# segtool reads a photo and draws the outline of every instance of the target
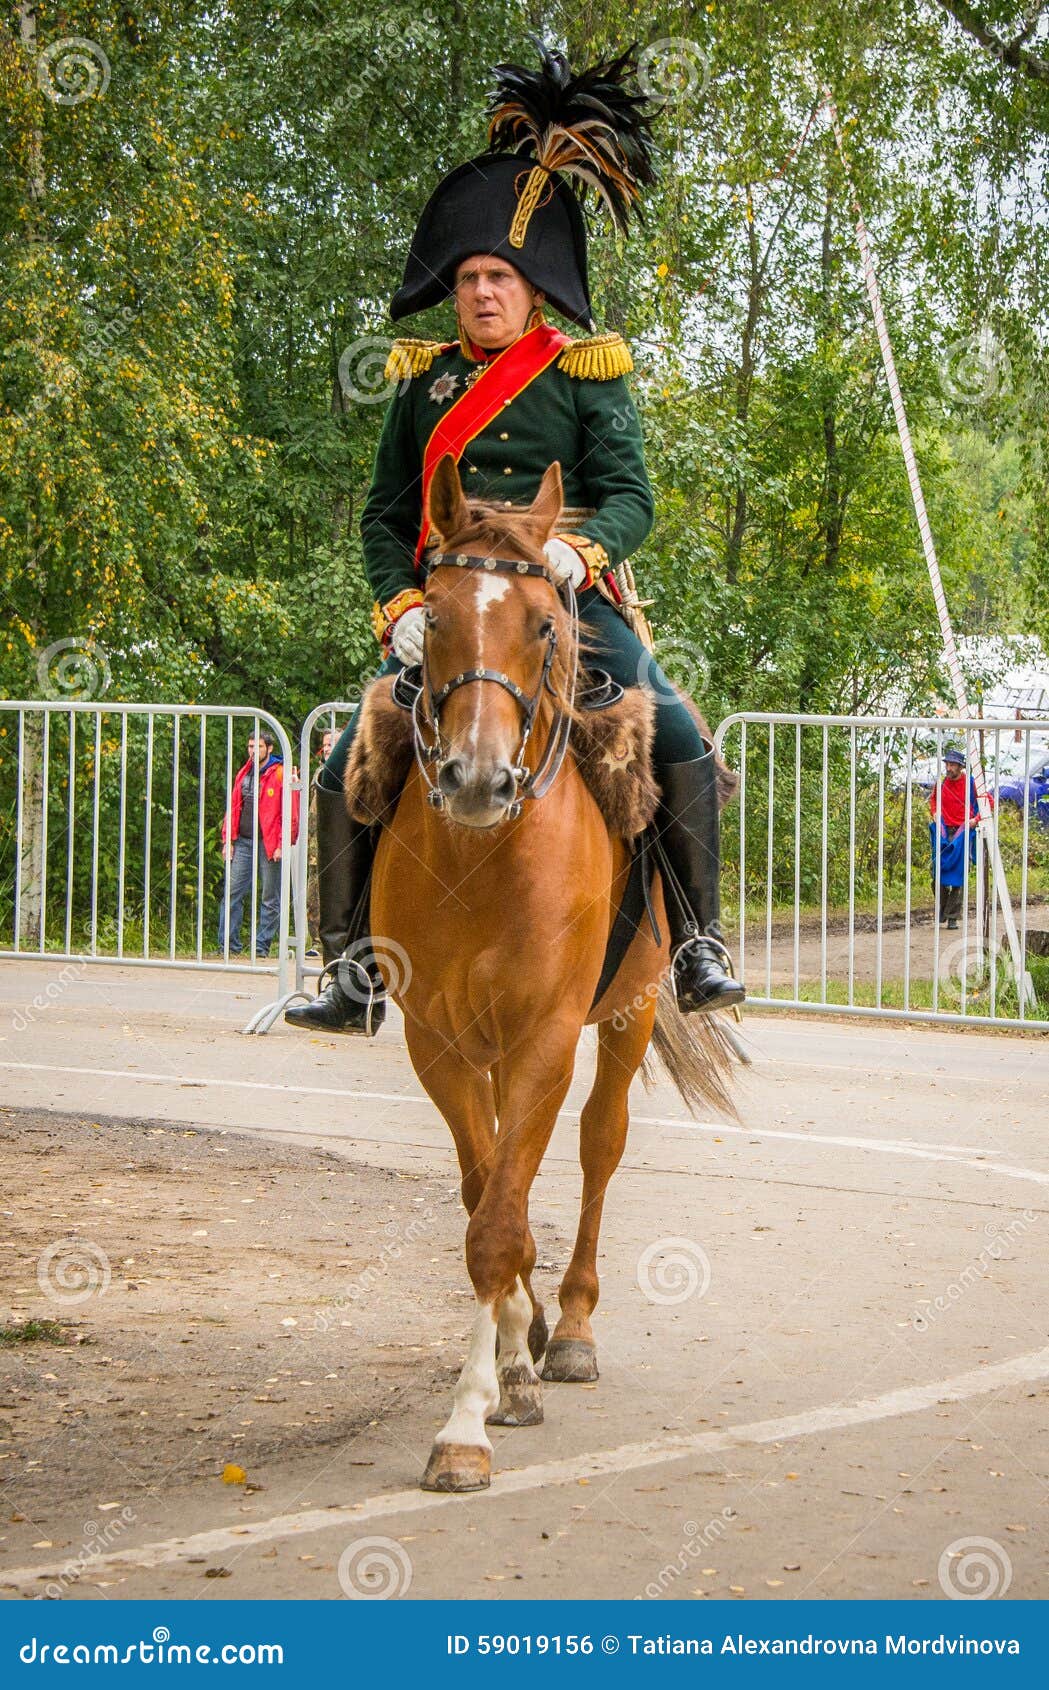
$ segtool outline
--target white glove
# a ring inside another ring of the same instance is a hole
[[[394,624],[391,634],[391,644],[394,654],[405,665],[409,667],[422,663],[425,622],[423,606],[415,605],[403,613]]]
[[[586,566],[578,552],[569,543],[554,536],[544,546],[544,557],[557,584],[560,585],[569,580],[576,589],[582,584],[586,577]]]

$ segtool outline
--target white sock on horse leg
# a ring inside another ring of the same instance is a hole
[[[493,1304],[478,1306],[467,1357],[455,1389],[452,1414],[435,1439],[435,1445],[450,1444],[481,1446],[490,1452],[492,1447],[485,1429],[486,1417],[497,1407],[500,1395],[497,1377],[495,1356],[497,1325]]]
[[[533,1378],[539,1379],[534,1369],[528,1343],[528,1337],[533,1314],[532,1303],[522,1282],[519,1278],[513,1292],[503,1301],[498,1321],[499,1351],[497,1369],[500,1378],[510,1367],[524,1367]]]

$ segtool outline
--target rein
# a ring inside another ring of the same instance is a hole
[[[578,609],[574,587],[565,582],[565,603],[571,621],[572,661],[568,709],[563,708],[549,682],[557,644],[556,627],[549,628],[541,676],[533,693],[527,694],[504,672],[487,668],[474,668],[460,672],[436,690],[432,687],[424,655],[420,681],[411,705],[415,757],[427,789],[428,802],[437,810],[444,806],[445,796],[430,775],[431,766],[439,772],[449,754],[441,739],[439,713],[442,705],[459,687],[477,682],[500,685],[521,707],[522,730],[512,769],[517,786],[517,797],[508,809],[508,820],[519,816],[525,799],[540,800],[553,784],[567,752],[578,677]],[[485,572],[541,577],[557,588],[546,565],[487,554],[435,553],[427,567],[448,566]],[[524,758],[544,690],[555,700],[555,713],[547,741],[533,769],[525,765]],[[419,707],[425,694],[432,740],[427,740]]]

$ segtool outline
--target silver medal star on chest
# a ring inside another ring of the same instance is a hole
[[[429,400],[437,404],[442,403],[451,397],[455,392],[459,384],[459,376],[447,372],[439,375],[431,385],[428,391]]]

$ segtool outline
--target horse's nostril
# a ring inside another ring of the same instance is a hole
[[[516,796],[517,784],[514,774],[510,766],[504,764],[493,773],[490,785],[491,794],[494,801],[503,804],[510,804]]]
[[[441,791],[447,796],[451,796],[459,792],[465,782],[465,765],[463,759],[459,757],[452,757],[443,763],[438,772],[437,783]]]

